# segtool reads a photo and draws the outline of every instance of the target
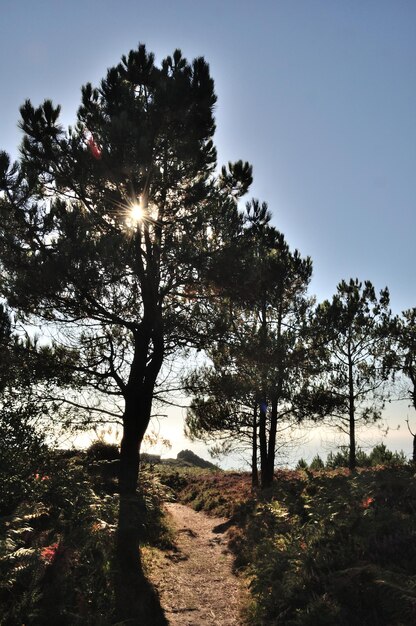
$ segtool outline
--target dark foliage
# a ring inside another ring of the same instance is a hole
[[[42,456],[42,464],[32,479],[32,489],[26,492],[9,515],[2,517],[0,527],[0,625],[27,624],[31,626],[42,626],[48,623],[66,626],[89,625],[109,626],[114,623],[115,602],[114,593],[115,556],[114,535],[116,531],[118,496],[105,494],[102,490],[95,490],[85,466],[85,454],[68,456],[51,452]],[[161,504],[166,492],[153,477],[144,473],[140,495],[142,514],[139,530],[142,544],[170,546],[170,537],[164,521]]]

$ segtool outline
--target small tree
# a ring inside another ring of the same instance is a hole
[[[309,466],[309,469],[318,471],[324,469],[325,465],[318,453],[312,460]]]
[[[416,410],[416,307],[403,312],[401,317],[396,317],[394,326],[395,346],[394,356],[392,354],[392,367],[394,374],[398,374],[405,378],[405,391],[401,395],[400,399],[410,400],[412,408]],[[407,424],[409,431],[413,438],[413,462],[416,462],[416,435],[412,430],[407,419]]]
[[[257,331],[231,299],[222,288],[219,302],[215,296],[210,306],[212,318],[218,319],[216,340],[205,351],[210,363],[196,369],[185,378],[185,387],[193,397],[186,416],[185,433],[192,440],[199,439],[208,444],[215,442],[211,449],[211,455],[216,456],[231,453],[251,451],[252,486],[258,487],[258,447],[259,389],[258,370],[250,357],[252,346]],[[238,284],[242,286],[240,278]]]
[[[396,345],[397,350],[395,352],[395,369],[403,373],[410,383],[408,390],[408,399],[411,400],[413,408],[416,410],[416,308],[404,311],[401,318],[396,319],[395,331]]]
[[[305,390],[305,396],[310,402],[308,409],[314,416],[330,417],[349,438],[349,468],[354,469],[356,465],[356,423],[369,423],[379,419],[384,405],[383,384],[387,381],[389,372],[388,367],[391,340],[390,333],[391,314],[389,308],[389,294],[387,288],[381,291],[378,299],[373,286],[368,280],[363,284],[357,280],[351,279],[349,283],[342,281],[338,286],[332,301],[325,301],[317,307],[312,325],[316,353],[320,355],[321,365],[318,379],[314,385]]]
[[[369,459],[371,466],[384,465],[402,465],[406,462],[406,458],[403,451],[397,452],[393,452],[388,449],[384,443],[380,443],[373,448],[369,455]]]
[[[348,468],[350,460],[349,446],[340,446],[336,453],[330,452],[327,457],[326,463],[326,467],[332,469],[342,467]],[[364,450],[357,446],[356,451],[356,466],[361,467],[367,467],[371,465],[370,459],[367,455]]]

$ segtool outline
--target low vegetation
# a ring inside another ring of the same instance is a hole
[[[119,499],[116,489],[116,469],[109,458],[114,450],[96,443],[87,453],[53,453],[45,450],[38,456],[36,469],[29,467],[32,474],[27,481],[24,492],[20,490],[20,499],[10,508],[11,494],[3,494],[0,523],[0,625],[26,624],[32,626],[40,626],[48,623],[73,626],[78,624],[84,626],[91,624],[105,626],[114,623],[114,584],[115,560],[114,535],[116,528]],[[166,490],[150,472],[144,469],[142,474],[140,535],[142,545],[155,545],[165,547],[170,544],[169,531],[164,522],[161,504],[166,497]],[[9,475],[8,487],[11,493],[22,483],[22,474]]]
[[[265,493],[252,496],[250,489],[250,476],[237,473],[199,473],[191,478],[181,474],[182,484],[176,478],[178,498],[210,513],[231,515],[230,545],[236,556],[236,567],[249,577],[253,601],[247,612],[247,620],[251,625],[318,626],[400,626],[414,624],[416,620],[416,481],[413,467],[403,464],[399,466],[379,466],[352,473],[346,468],[318,471],[279,471],[273,486]]]
[[[282,470],[276,473],[273,485],[267,491],[252,491],[250,473],[230,472],[174,463],[147,465],[142,471],[140,536],[147,569],[152,567],[152,559],[160,558],[163,550],[172,547],[173,538],[164,518],[162,502],[173,498],[207,513],[229,517],[229,545],[235,556],[235,568],[250,581],[251,601],[245,612],[245,620],[252,626],[407,626],[416,622],[416,479],[413,466],[395,458],[396,462],[351,471],[347,468]],[[14,503],[10,493],[23,482],[22,464],[17,465],[20,473],[10,476],[2,498],[0,536],[0,624],[24,624],[35,626],[50,623],[106,626],[114,623],[114,540],[118,503],[116,476],[118,459],[115,448],[96,443],[85,453],[52,452],[41,446],[28,469],[30,475]],[[371,456],[389,458],[389,452],[379,446]]]
[[[386,445],[382,443],[375,446],[368,454],[362,448],[357,448],[356,455],[356,464],[358,468],[375,467],[382,465],[389,466],[397,466],[404,465],[408,462],[403,451],[399,452],[393,452],[387,449]],[[320,470],[325,468],[330,469],[340,468],[349,466],[349,446],[341,446],[338,451],[329,453],[325,463],[318,453],[309,464],[303,459],[300,459],[297,465],[297,469],[303,469]]]

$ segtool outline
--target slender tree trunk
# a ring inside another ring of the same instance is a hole
[[[411,374],[411,379],[413,383],[413,391],[412,393],[413,407],[416,411],[416,378],[415,378],[413,370],[412,370]],[[407,426],[409,429],[410,433],[413,437],[413,462],[415,466],[416,464],[416,433],[412,433],[409,426],[409,422],[407,422]]]
[[[268,445],[267,460],[267,467],[266,474],[264,482],[262,486],[265,487],[269,487],[272,483],[274,478],[275,456],[276,443],[277,421],[278,414],[277,411],[277,398],[273,397],[271,404],[271,409],[270,424]]]
[[[260,458],[261,480],[261,488],[264,489],[269,486],[268,467],[267,431],[266,427],[267,419],[267,409],[265,387],[265,382],[263,379],[262,384],[262,397],[260,405],[259,437],[260,443]],[[268,328],[267,327],[267,311],[265,299],[263,300],[261,306],[261,322],[260,335],[262,350],[266,352]]]
[[[266,415],[267,409],[265,400],[263,400],[260,405],[259,420],[259,433],[260,455],[261,485],[262,489],[266,487],[267,477],[267,443],[266,420]]]
[[[410,372],[410,377],[413,384],[413,392],[412,390],[411,395],[413,402],[413,406],[416,411],[416,379],[415,374],[413,368]],[[408,422],[408,427],[410,432],[413,437],[413,454],[412,459],[414,465],[415,463],[416,466],[416,433],[413,433],[410,429],[409,424]]]
[[[413,435],[413,455],[412,460],[414,462],[412,463],[416,465],[416,435]]]
[[[257,448],[257,438],[258,434],[257,417],[257,401],[254,404],[253,416],[252,435],[252,488],[254,489],[258,487],[259,483],[258,473]]]
[[[348,345],[348,360],[349,392],[349,437],[350,441],[349,450],[349,468],[352,472],[356,467],[356,451],[355,428],[355,411],[354,390],[353,371],[353,367],[352,360],[350,352],[350,348]]]

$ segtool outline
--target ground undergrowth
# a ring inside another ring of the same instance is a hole
[[[163,513],[163,502],[174,498],[199,510],[229,518],[230,547],[235,557],[235,567],[250,580],[251,602],[245,616],[252,626],[410,626],[416,623],[416,480],[413,466],[371,468],[351,473],[347,469],[316,471],[278,471],[272,488],[263,493],[251,491],[249,474],[155,465],[143,468],[141,492],[146,516],[141,522],[141,535],[146,564],[151,568],[154,558],[164,559],[163,550],[172,547],[173,537]],[[23,489],[13,490],[18,477],[8,476],[1,493],[0,542],[0,625],[36,626],[44,624],[109,626],[113,622],[114,537],[118,504],[115,467],[111,460],[48,454],[33,467],[28,467]]]
[[[416,481],[413,467],[379,467],[351,473],[346,469],[319,472],[303,471],[278,471],[274,486],[264,493],[251,493],[249,475],[224,472],[174,472],[161,478],[174,489],[179,500],[209,513],[231,516],[230,545],[236,557],[236,567],[241,568],[250,579],[252,601],[247,617],[252,625],[314,626],[410,626],[416,623]]]
[[[80,454],[70,456],[48,452],[25,477],[25,489],[18,499],[12,497],[14,484],[23,477],[8,476],[9,493],[0,503],[0,626],[42,626],[46,624],[58,624],[62,626],[108,626],[114,623],[115,536],[119,501],[116,480],[117,469],[113,462]],[[141,534],[142,546],[167,547],[171,545],[171,534],[165,522],[162,505],[168,490],[161,485],[148,469],[143,468],[140,495],[145,513],[141,521]]]

